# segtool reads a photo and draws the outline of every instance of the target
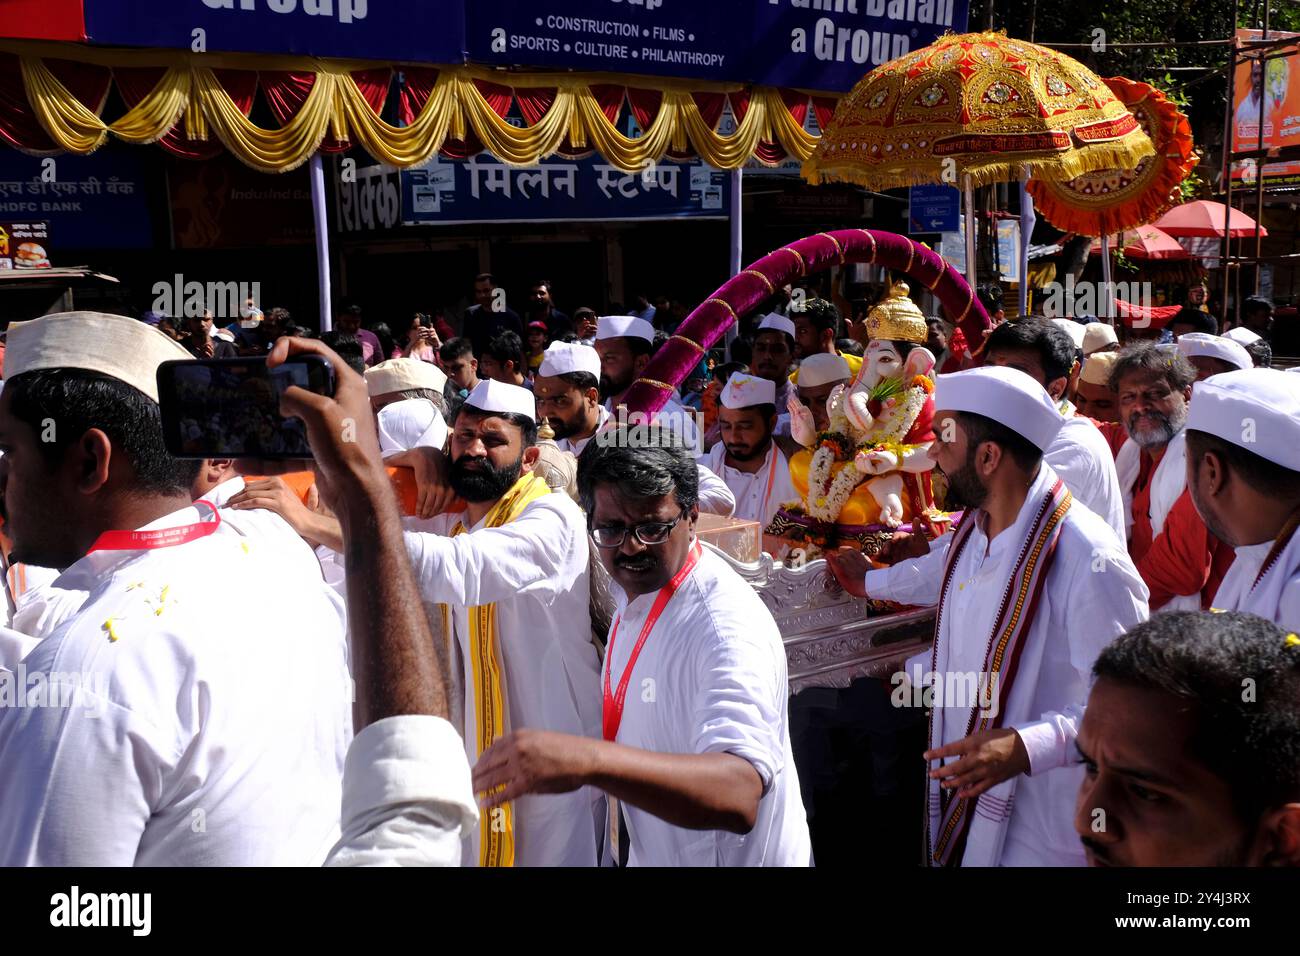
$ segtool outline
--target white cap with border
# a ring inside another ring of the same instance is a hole
[[[1044,388],[1033,378],[1019,370],[1006,367],[987,366],[954,373],[939,375],[936,380],[935,411],[962,412],[977,414],[1001,423],[1044,451],[1049,447],[1064,423],[1065,419]]]
[[[623,337],[634,337],[643,339],[648,342],[653,342],[655,334],[654,326],[648,321],[635,316],[623,315],[603,316],[598,319],[597,327],[596,340]]]
[[[549,377],[580,372],[585,372],[599,378],[601,373],[600,355],[592,347],[587,345],[566,343],[557,341],[550,344],[544,353],[537,375]]]
[[[766,404],[774,405],[776,400],[775,383],[770,380],[758,377],[742,372],[734,372],[719,396],[721,404],[728,409],[742,409]]]
[[[525,388],[491,379],[480,380],[464,401],[464,405],[475,410],[491,414],[517,414],[536,421],[536,403],[533,393]]]
[[[1196,384],[1185,428],[1210,434],[1292,471],[1300,472],[1300,379],[1276,369],[1250,368],[1211,376]]]

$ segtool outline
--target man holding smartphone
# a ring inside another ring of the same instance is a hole
[[[287,537],[274,541],[257,531],[261,518],[224,511],[190,497],[199,462],[173,459],[163,444],[156,370],[163,361],[189,358],[185,350],[145,324],[119,316],[74,311],[10,326],[6,386],[0,397],[0,489],[15,560],[64,570],[54,586],[90,594],[78,611],[35,647],[23,662],[28,676],[43,675],[49,706],[0,707],[0,865],[319,865],[338,837],[342,766],[352,733],[352,691],[341,605],[305,549],[294,560]],[[241,599],[221,600],[210,587],[216,577]]]

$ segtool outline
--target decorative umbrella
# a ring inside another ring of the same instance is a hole
[[[1016,178],[1025,167],[1037,179],[1069,179],[1097,169],[1133,167],[1156,150],[1134,116],[1097,76],[1076,60],[1047,48],[1007,37],[1003,31],[944,36],[929,46],[878,67],[861,80],[839,104],[814,153],[803,165],[803,175],[812,183],[835,180],[854,182],[874,190],[915,184],[957,181],[950,173],[959,172],[977,186]]]
[[[1240,238],[1255,235],[1256,221],[1243,212],[1233,207],[1229,213],[1223,204],[1205,200],[1198,200],[1174,207],[1152,224],[1171,236],[1202,237],[1223,237],[1224,231],[1225,215],[1229,215],[1227,235],[1231,238]],[[1268,231],[1260,224],[1260,236],[1268,236]]]
[[[965,188],[967,273],[972,284],[975,278],[972,186],[1019,178],[1069,179],[1100,168],[1132,168],[1156,150],[1134,116],[1098,77],[1076,60],[1050,49],[1007,37],[1003,31],[944,36],[929,46],[878,67],[861,80],[840,103],[815,152],[803,165],[803,175],[812,184],[839,179],[876,189],[961,180]],[[1032,202],[1022,188],[1021,273],[1024,269],[1033,218]],[[1027,288],[1021,283],[1021,309]]]
[[[1117,244],[1123,248],[1125,256],[1138,259],[1164,260],[1175,259],[1190,259],[1190,254],[1178,241],[1154,226],[1142,226],[1136,229],[1123,231]],[[1091,245],[1090,254],[1097,255],[1101,254],[1103,249],[1102,239],[1098,239]]]
[[[1097,170],[1072,179],[1055,181],[1037,179],[1028,186],[1038,211],[1061,231],[1104,237],[1154,220],[1180,200],[1177,188],[1197,162],[1188,118],[1161,91],[1145,83],[1112,76],[1103,82],[1130,111],[1153,142],[1157,154],[1140,160],[1135,167]]]

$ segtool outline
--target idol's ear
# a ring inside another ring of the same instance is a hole
[[[919,346],[910,351],[904,363],[904,369],[905,377],[913,377],[917,375],[929,375],[934,367],[936,360],[934,355],[927,348]]]

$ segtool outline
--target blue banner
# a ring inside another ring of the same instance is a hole
[[[467,6],[466,43],[470,60],[506,66],[546,66],[583,71],[606,71],[752,83],[835,92],[846,92],[872,68],[934,41],[944,33],[965,31],[970,0],[705,0],[544,0],[526,5],[477,0]]]
[[[944,33],[965,31],[970,0],[533,0],[219,0],[85,0],[86,29],[91,43],[129,46],[294,54],[445,64],[473,61],[495,65],[615,72],[759,84],[844,93],[875,66],[931,43]]]
[[[158,178],[148,176],[144,151],[139,147],[110,143],[87,157],[68,154],[45,158],[33,157],[8,148],[0,149],[0,221],[37,220],[49,222],[51,235],[58,249],[150,248],[154,245],[147,184]]]
[[[196,52],[222,51],[301,54],[379,60],[406,60],[429,63],[461,63],[464,59],[464,0],[128,0],[85,0],[86,31],[90,42],[110,45],[191,49]]]
[[[607,221],[692,218],[727,218],[732,204],[729,175],[699,162],[681,163],[665,162],[636,173],[627,173],[598,158],[567,161],[557,157],[530,168],[509,167],[485,153],[464,161],[437,160],[420,168],[401,171],[401,217],[406,224],[485,222]],[[364,198],[356,206],[364,210]]]
[[[909,190],[909,234],[956,232],[959,226],[959,210],[961,194],[957,188],[941,184],[912,185]]]

